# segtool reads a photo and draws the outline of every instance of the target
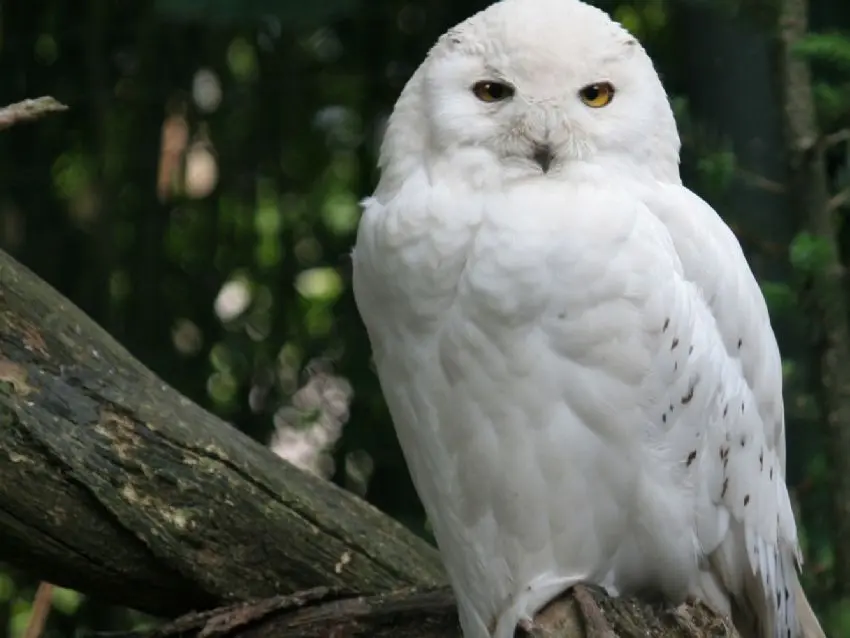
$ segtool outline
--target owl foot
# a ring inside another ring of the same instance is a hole
[[[616,638],[616,635],[608,624],[602,612],[588,589],[584,586],[579,584],[573,588],[573,596],[579,607],[579,610],[585,625],[586,634],[587,638]]]

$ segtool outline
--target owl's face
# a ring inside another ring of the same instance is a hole
[[[397,110],[417,109],[427,131],[424,151],[441,155],[476,152],[515,174],[555,174],[569,168],[570,162],[580,160],[631,162],[637,165],[662,158],[678,174],[679,137],[666,94],[648,56],[638,42],[600,10],[575,0],[503,0],[449,31],[438,42],[413,80],[417,82],[415,98],[400,100]]]

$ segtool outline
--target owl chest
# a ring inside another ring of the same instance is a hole
[[[388,292],[392,294],[392,303],[400,313],[400,318],[439,323],[447,317],[461,313],[474,322],[518,325],[540,314],[549,299],[545,289],[551,278],[547,272],[546,247],[544,242],[532,240],[483,215],[465,226],[448,224],[432,226],[429,232],[411,233],[407,241],[396,245],[392,259],[385,273]]]

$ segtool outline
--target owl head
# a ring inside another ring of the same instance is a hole
[[[388,124],[382,149],[381,166],[399,174],[385,176],[397,180],[405,171],[442,162],[457,162],[519,179],[539,177],[554,179],[569,173],[575,162],[593,162],[614,170],[646,171],[658,179],[678,180],[680,140],[669,101],[652,62],[639,42],[604,12],[579,0],[501,0],[448,31],[441,37],[404,88]]]

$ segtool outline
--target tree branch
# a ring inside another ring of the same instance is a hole
[[[0,108],[0,130],[6,129],[20,123],[29,122],[40,118],[46,115],[67,110],[69,108],[48,95],[41,98],[29,99]]]
[[[449,589],[408,589],[368,597],[347,595],[323,587],[291,596],[281,596],[184,616],[151,632],[133,632],[122,634],[109,634],[109,638],[183,638],[191,636],[210,638],[277,638],[282,636],[308,638],[461,638],[453,597]],[[683,638],[737,638],[738,634],[702,605],[675,610],[649,605],[630,599],[610,600],[600,590],[588,589],[589,604],[580,604],[572,594],[564,595],[549,605],[536,618],[536,627],[528,638]],[[590,614],[598,616],[606,627],[604,634],[596,632]]]
[[[826,150],[834,146],[850,141],[850,129],[844,128],[824,136],[822,140],[822,147]]]
[[[353,495],[297,469],[166,386],[72,304],[8,256],[0,252],[0,558],[53,583],[91,593],[103,599],[156,614],[174,614],[222,603],[292,592],[318,586],[341,586],[376,592],[402,586],[438,584],[444,580],[436,552],[422,540]]]

